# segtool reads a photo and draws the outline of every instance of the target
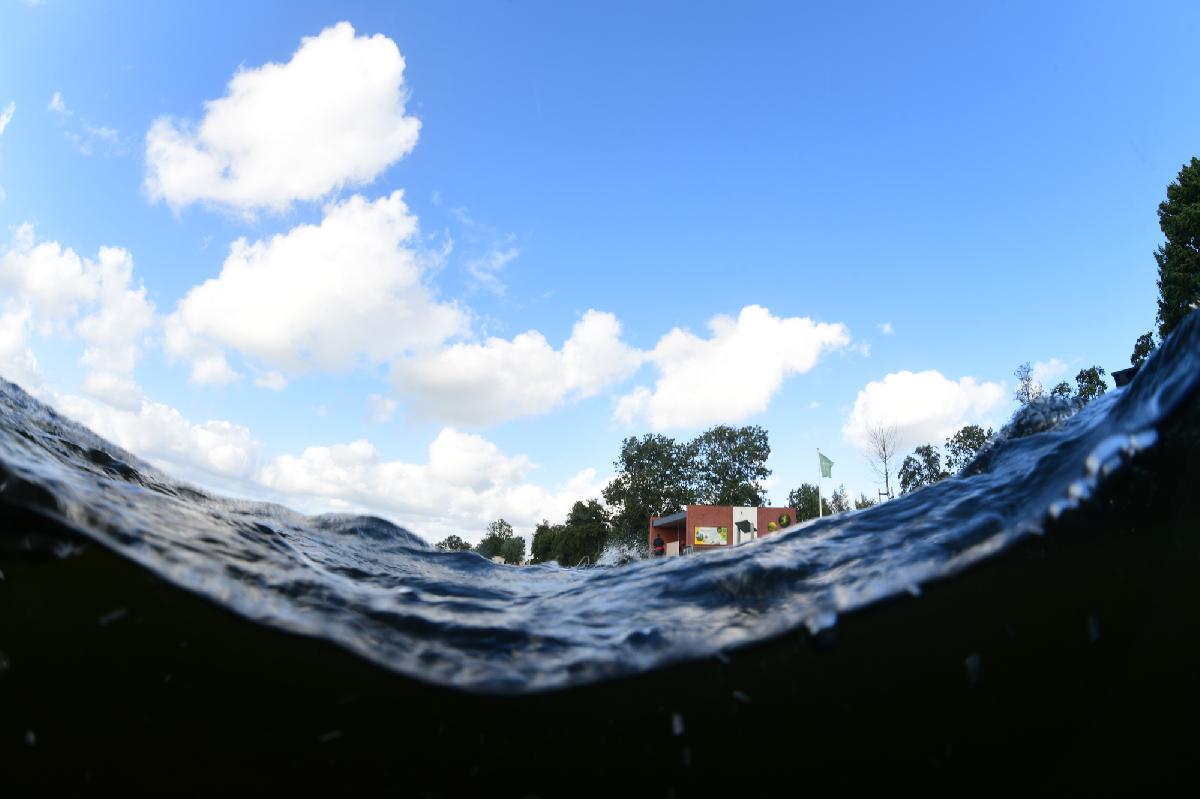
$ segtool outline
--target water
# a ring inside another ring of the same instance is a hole
[[[925,585],[959,573],[1033,535],[1089,499],[1135,455],[1162,445],[1162,424],[1195,396],[1200,384],[1200,315],[1194,314],[1150,360],[1129,387],[1110,392],[1080,410],[1050,401],[1030,406],[1007,426],[998,441],[960,475],[872,509],[823,519],[743,546],[686,557],[627,563],[616,552],[595,568],[508,567],[469,553],[437,552],[416,535],[378,518],[341,515],[303,516],[278,505],[223,499],[177,481],[59,415],[10,383],[0,381],[0,514],[40,523],[4,524],[0,545],[7,552],[43,552],[68,561],[80,551],[80,537],[140,565],[173,586],[195,592],[257,623],[334,643],[385,669],[425,683],[480,693],[529,694],[627,677],[725,653],[797,630],[819,635],[848,614],[888,598],[920,595]],[[1099,622],[1088,621],[1087,633],[1099,637]]]

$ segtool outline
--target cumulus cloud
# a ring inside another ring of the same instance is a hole
[[[28,345],[28,338],[31,332],[32,310],[29,306],[14,302],[6,301],[0,315],[0,375],[31,390],[40,385],[42,380],[35,355]]]
[[[642,385],[618,400],[615,418],[626,425],[643,418],[654,429],[701,426],[718,423],[734,423],[765,410],[787,376],[810,371],[825,353],[845,348],[851,341],[845,325],[815,322],[807,317],[778,318],[759,305],[745,306],[736,319],[721,314],[709,322],[711,336],[704,339],[677,327],[662,337],[648,357],[662,374],[652,390]],[[734,381],[745,384],[744,390],[729,390]]]
[[[897,428],[897,444],[902,451],[925,443],[939,444],[965,424],[985,422],[988,415],[1003,403],[1007,396],[1004,386],[993,382],[980,382],[969,376],[951,381],[936,370],[917,372],[903,371],[886,375],[882,381],[872,381],[858,393],[855,403],[842,428],[843,435],[861,449],[868,450],[867,433],[876,424],[893,425]]]
[[[540,332],[530,330],[511,339],[489,338],[483,343],[460,343],[442,350],[396,363],[393,376],[397,390],[411,397],[417,412],[459,424],[488,425],[519,417],[546,413],[567,399],[593,396],[606,386],[630,376],[640,363],[643,355],[620,340],[621,325],[613,314],[589,310],[575,325],[570,336],[559,351],[554,349]]]
[[[422,280],[421,258],[405,244],[417,231],[399,190],[372,203],[357,195],[326,208],[320,225],[303,225],[264,241],[235,240],[218,277],[190,290],[166,322],[167,355],[193,362],[192,379],[201,382],[223,382],[237,375],[225,360],[225,350],[236,350],[287,376],[315,370],[338,372],[350,369],[360,361],[383,363],[407,353],[435,346],[466,329],[467,317],[457,306],[437,301]]]
[[[147,189],[151,197],[178,208],[197,202],[209,202],[245,212],[260,208],[283,210],[296,200],[317,200],[346,185],[364,185],[415,147],[421,122],[405,113],[404,59],[393,41],[382,35],[356,36],[351,24],[343,22],[303,40],[289,62],[239,70],[229,82],[226,96],[206,102],[204,118],[196,125],[166,117],[155,120],[146,135]]]
[[[477,542],[487,522],[501,516],[519,527],[532,527],[543,518],[562,518],[579,497],[598,496],[602,485],[592,470],[584,470],[553,490],[530,483],[525,478],[534,467],[525,456],[507,456],[493,443],[481,437],[445,427],[428,447],[428,460],[423,464],[384,460],[374,446],[365,440],[329,447],[310,447],[298,456],[287,455],[274,458],[261,469],[261,482],[310,510],[334,508],[387,515],[430,539],[454,532]]]
[[[147,460],[171,475],[215,488],[227,488],[244,493],[255,475],[261,446],[245,427],[218,420],[196,423],[189,421],[178,410],[163,404],[144,400],[134,409],[117,408],[72,395],[54,394],[48,398],[60,411],[125,449]]]
[[[885,322],[878,325],[878,326],[882,334],[887,335],[894,335],[894,330],[891,322]]]
[[[4,131],[11,120],[15,112],[15,101],[10,101],[0,112],[0,135],[3,135]]]
[[[17,228],[10,247],[0,253],[0,286],[8,295],[4,304],[5,327],[15,338],[3,348],[4,364],[29,379],[36,361],[23,343],[31,327],[45,333],[74,331],[85,343],[81,363],[90,369],[84,380],[84,391],[119,407],[134,408],[142,396],[132,374],[142,351],[142,340],[155,321],[153,304],[148,301],[144,287],[133,283],[133,256],[122,248],[101,247],[96,258],[85,258],[53,241],[37,242],[31,224]]]

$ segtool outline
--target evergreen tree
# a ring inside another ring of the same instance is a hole
[[[1158,286],[1160,294],[1158,304],[1159,340],[1164,340],[1192,309],[1200,305],[1200,159],[1193,157],[1189,164],[1184,165],[1175,181],[1167,187],[1167,199],[1159,205],[1158,212],[1160,227],[1167,241],[1154,252],[1159,269]]]

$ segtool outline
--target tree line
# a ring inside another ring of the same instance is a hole
[[[771,451],[767,431],[758,425],[737,427],[722,425],[710,428],[691,440],[678,440],[658,433],[625,438],[614,463],[615,475],[602,491],[603,504],[596,498],[576,501],[561,524],[544,520],[536,526],[530,549],[531,563],[557,562],[567,567],[594,564],[606,548],[622,546],[645,554],[650,517],[672,514],[691,504],[758,506],[769,504],[764,483],[772,471],[765,465]],[[524,539],[513,535],[511,525],[501,518],[491,524],[483,540],[474,547],[455,534],[435,545],[442,550],[472,550],[490,558],[498,554],[515,564],[524,557]],[[815,489],[810,514],[793,500],[808,497],[808,487],[804,486],[789,493],[789,505],[798,508],[798,521],[816,516]],[[844,502],[835,491],[834,503]]]

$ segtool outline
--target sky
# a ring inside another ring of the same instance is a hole
[[[762,425],[771,437],[769,500],[818,477],[817,448],[836,464],[824,488],[873,495],[881,488],[864,451],[864,430],[879,422],[899,428],[901,455],[974,422],[999,428],[1015,410],[1013,369],[1027,361],[1047,388],[1089,366],[1126,367],[1135,338],[1155,326],[1157,206],[1185,161],[1200,153],[1200,90],[1194,58],[1200,12],[1195,3],[795,3],[615,2],[169,3],[0,0],[0,374],[163,470],[223,494],[279,501],[306,512],[371,512],[435,541],[453,532],[474,543],[498,516],[527,536],[539,520],[562,521],[574,500],[598,498],[624,438],[654,432],[685,440],[716,424]]]

